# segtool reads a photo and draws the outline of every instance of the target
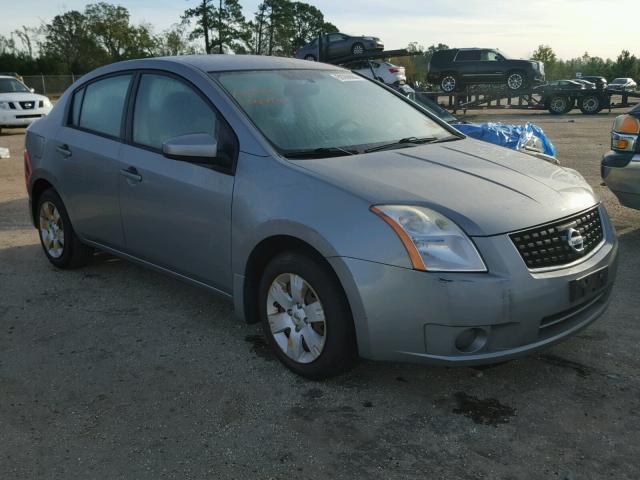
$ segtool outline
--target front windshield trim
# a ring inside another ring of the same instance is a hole
[[[240,113],[260,135],[263,140],[282,158],[287,159],[287,155],[292,150],[279,147],[266,135],[245,110],[231,92],[224,85],[218,78],[223,74],[289,71],[305,71],[322,72],[351,73],[360,77],[365,81],[373,83],[379,88],[383,88],[438,125],[449,134],[442,138],[448,138],[452,135],[462,139],[468,137],[436,115],[399,92],[386,85],[381,85],[358,72],[339,68],[288,68],[266,68],[217,70],[207,72],[209,76],[228,98]],[[388,141],[349,145],[338,145],[324,148],[328,149],[333,148],[358,151],[354,155],[364,154],[366,149],[387,143]],[[399,144],[400,149],[408,145]],[[309,148],[310,152],[316,148]],[[421,145],[409,145],[416,147]]]

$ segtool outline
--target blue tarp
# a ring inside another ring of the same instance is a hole
[[[544,154],[555,157],[556,153],[555,147],[540,128],[529,122],[524,125],[513,125],[497,123],[471,124],[453,124],[452,126],[470,137],[498,145],[517,150],[523,149],[525,145],[538,149]]]

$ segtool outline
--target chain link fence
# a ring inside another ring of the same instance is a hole
[[[37,93],[51,97],[58,97],[81,76],[79,75],[75,75],[39,75],[23,76],[23,81],[29,88],[33,88]]]

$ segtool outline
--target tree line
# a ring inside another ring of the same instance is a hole
[[[177,23],[167,30],[156,33],[150,24],[133,24],[128,8],[104,2],[87,5],[84,11],[70,10],[55,16],[49,23],[34,27],[23,26],[8,36],[0,36],[0,71],[17,71],[23,75],[36,74],[82,74],[102,65],[127,59],[200,53],[226,53],[292,56],[295,50],[320,34],[337,31],[335,25],[325,21],[323,13],[317,8],[303,2],[288,0],[265,0],[259,4],[252,20],[246,20],[238,0],[198,0],[193,7],[186,10]]]
[[[156,33],[150,24],[132,24],[128,8],[104,2],[87,5],[84,11],[70,10],[55,16],[49,23],[34,27],[23,26],[7,37],[0,35],[0,71],[14,71],[23,74],[83,74],[101,65],[127,59],[200,53],[226,53],[292,56],[295,50],[320,34],[338,31],[336,26],[326,21],[323,13],[317,8],[304,2],[289,0],[265,0],[260,3],[251,19],[245,18],[238,0],[195,0],[192,7],[185,10],[179,21],[167,30]],[[617,77],[630,77],[640,80],[640,60],[625,49],[615,60],[589,56],[588,52],[579,58],[560,60],[549,45],[539,45],[530,58],[544,62],[547,80],[574,78],[578,71],[584,75],[601,75],[610,80]],[[404,66],[410,82],[425,82],[430,58],[436,50],[450,48],[442,43],[426,48],[414,41],[406,48],[417,55],[390,59],[393,63]]]

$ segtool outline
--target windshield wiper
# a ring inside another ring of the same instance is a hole
[[[430,143],[441,143],[453,141],[460,140],[463,138],[455,135],[451,135],[451,136],[444,137],[433,141],[433,142]]]
[[[365,153],[369,153],[383,150],[391,148],[397,148],[404,145],[409,146],[435,142],[439,139],[436,137],[407,137],[391,143],[376,146],[369,148],[364,151]]]
[[[354,155],[360,153],[358,150],[352,149],[347,149],[339,147],[323,147],[319,148],[306,150],[288,151],[283,152],[283,156],[286,158],[296,159],[315,158],[323,158]]]

